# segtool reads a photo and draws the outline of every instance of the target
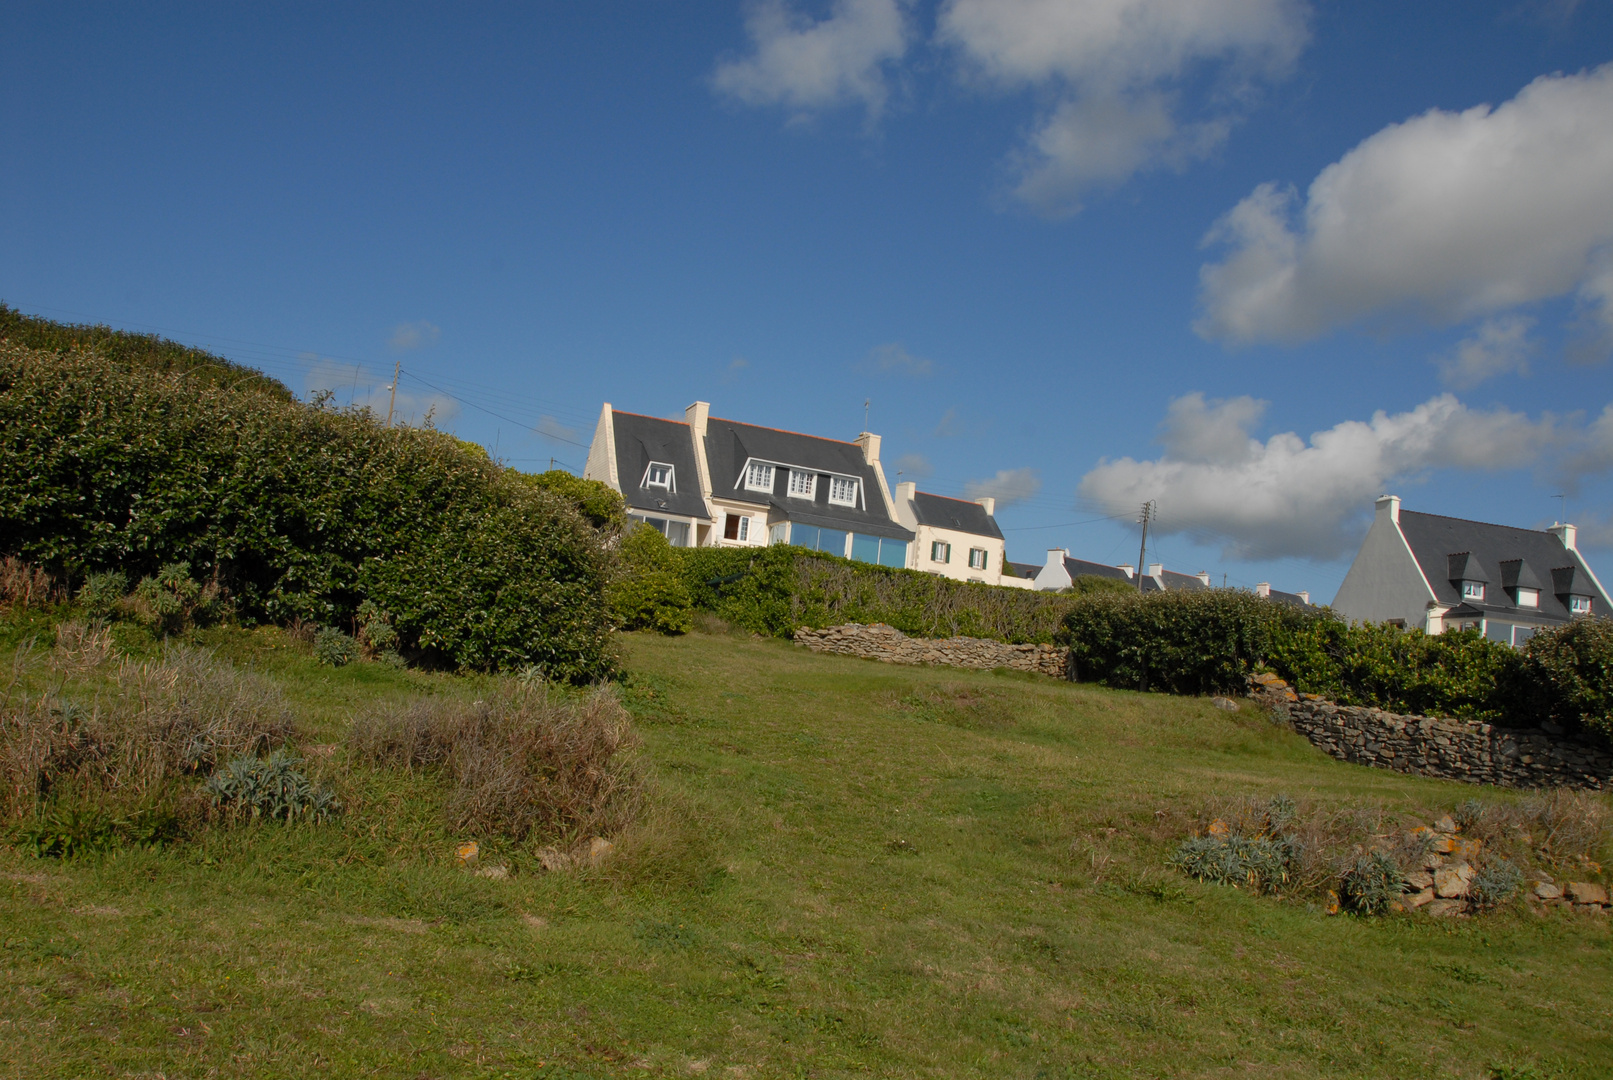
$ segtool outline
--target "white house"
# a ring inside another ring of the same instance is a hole
[[[972,501],[919,492],[912,481],[897,484],[895,502],[896,519],[916,536],[908,567],[963,581],[1028,588],[1032,585],[1027,579],[1002,575],[1006,543],[994,517],[994,498],[987,497]]]
[[[1332,605],[1337,613],[1353,622],[1388,623],[1436,634],[1450,628],[1479,630],[1493,640],[1520,645],[1540,629],[1562,625],[1578,615],[1613,613],[1607,594],[1576,547],[1576,528],[1562,523],[1545,530],[1530,530],[1402,510],[1400,498],[1387,494],[1376,501],[1376,517]]]

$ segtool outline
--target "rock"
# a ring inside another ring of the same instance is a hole
[[[1577,905],[1583,904],[1606,905],[1610,902],[1607,889],[1598,883],[1580,882],[1570,882],[1566,887],[1566,895]]]
[[[588,866],[596,867],[601,865],[614,849],[613,843],[601,837],[592,837],[587,857]]]
[[[1436,831],[1448,834],[1453,834],[1460,830],[1450,815],[1445,815],[1436,821],[1433,826]]]
[[[1455,899],[1467,896],[1469,880],[1461,874],[1456,867],[1443,867],[1434,873],[1434,887],[1438,897],[1445,899]]]
[[[1259,686],[1267,686],[1286,687],[1286,682],[1276,675],[1268,672],[1262,672],[1249,677],[1249,682],[1254,685]]]
[[[1432,852],[1447,854],[1451,853],[1455,850],[1457,842],[1454,837],[1447,835],[1440,837],[1433,842],[1431,848]]]
[[[1446,861],[1443,857],[1436,853],[1431,852],[1424,856],[1423,863],[1424,868],[1432,872],[1445,865]]]
[[[1340,911],[1340,903],[1338,893],[1334,890],[1328,890],[1325,911],[1327,915],[1332,916],[1338,915]]]
[[[1434,884],[1434,875],[1428,871],[1420,870],[1406,875],[1405,882],[1414,889],[1419,890],[1429,888]]]
[[[1217,696],[1212,699],[1212,705],[1217,708],[1229,712],[1236,712],[1241,709],[1238,703],[1226,697]]]
[[[568,854],[555,848],[546,848],[536,852],[539,863],[546,872],[560,872],[570,868],[572,861]]]
[[[1533,894],[1541,900],[1556,900],[1562,898],[1562,890],[1554,884],[1544,881],[1539,881],[1534,885]]]
[[[1415,894],[1405,897],[1402,902],[1408,909],[1413,910],[1419,909],[1435,900],[1435,893],[1433,887],[1424,887]]]
[[[1443,917],[1454,916],[1462,911],[1463,906],[1461,901],[1453,899],[1434,899],[1421,909],[1430,917]]]
[[[479,843],[473,840],[462,843],[455,850],[456,859],[460,865],[470,865],[475,863],[479,857]]]
[[[475,871],[476,876],[498,880],[507,879],[509,876],[509,871],[507,866],[500,864],[480,868]]]

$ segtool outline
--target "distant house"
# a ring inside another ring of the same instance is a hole
[[[711,417],[707,402],[694,402],[679,422],[617,412],[608,402],[603,406],[583,476],[604,481],[624,496],[631,516],[660,528],[675,546],[758,546],[787,543],[880,565],[906,567],[914,533],[897,522],[879,458],[880,436],[865,432],[850,443]]]
[[[994,499],[989,497],[972,501],[919,492],[914,482],[897,484],[895,506],[897,520],[917,537],[909,567],[959,580],[1031,588],[1029,580],[1002,574],[1005,551],[1004,538],[994,519]]]
[[[1376,501],[1376,517],[1332,605],[1335,611],[1352,622],[1389,623],[1437,634],[1447,629],[1477,629],[1490,639],[1519,646],[1540,629],[1562,625],[1578,615],[1613,613],[1607,594],[1576,547],[1576,527],[1564,523],[1545,530],[1532,530],[1402,510],[1399,497],[1385,495]]]
[[[1084,576],[1102,577],[1130,584],[1144,593],[1161,592],[1200,591],[1214,587],[1211,574],[1205,570],[1192,575],[1167,570],[1159,563],[1150,564],[1139,585],[1134,566],[1129,564],[1109,565],[1073,558],[1065,548],[1048,549],[1046,564],[1035,569],[1034,588],[1043,591],[1056,591],[1070,587],[1076,578]],[[1305,591],[1290,593],[1272,589],[1268,583],[1261,582],[1252,589],[1256,595],[1280,603],[1302,606],[1310,606],[1310,595]]]

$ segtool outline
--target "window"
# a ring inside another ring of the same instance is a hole
[[[945,563],[949,563],[951,544],[941,541],[933,541],[931,547],[931,558],[933,562]]]
[[[769,540],[769,544],[782,544],[788,542],[790,530],[790,523],[786,521],[776,523],[770,527]]]
[[[789,473],[788,496],[811,499],[815,496],[815,488],[816,474],[792,468]]]
[[[829,503],[845,506],[856,506],[858,501],[858,482],[855,478],[831,477]]]
[[[887,539],[881,539],[880,544],[879,565],[896,568],[905,568],[907,564],[907,542]]]
[[[1571,595],[1568,599],[1568,608],[1571,614],[1580,615],[1589,614],[1592,609],[1592,598],[1585,596],[1579,596]]]
[[[1516,591],[1516,600],[1517,606],[1535,608],[1539,608],[1539,589],[1519,587]]]
[[[879,553],[879,538],[862,534],[853,534],[851,546],[850,558],[856,561],[877,564]]]
[[[772,492],[774,483],[774,465],[753,462],[747,467],[745,487],[750,490]]]
[[[907,543],[902,541],[872,537],[861,534],[853,534],[851,540],[851,559],[894,568],[905,568],[907,563]]]
[[[748,530],[749,516],[729,514],[725,517],[724,538],[729,540],[748,541]]]
[[[1465,581],[1462,584],[1462,595],[1464,599],[1471,600],[1483,600],[1485,596],[1485,586],[1483,582]]]
[[[670,464],[651,462],[648,468],[643,486],[651,486],[672,489],[673,468]]]
[[[968,564],[970,569],[985,569],[987,562],[987,553],[985,549],[975,548],[970,548]]]

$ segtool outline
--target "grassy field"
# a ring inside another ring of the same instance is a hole
[[[312,761],[337,778],[349,811],[331,826],[219,828],[161,851],[131,850],[61,864],[0,847],[0,1072],[7,1076],[761,1077],[1606,1076],[1613,1067],[1613,956],[1607,919],[1513,908],[1474,919],[1329,917],[1314,907],[1186,881],[1162,866],[1186,819],[1214,795],[1283,793],[1329,802],[1447,810],[1475,789],[1336,763],[1250,709],[1229,716],[1203,701],[1072,686],[1030,676],[893,667],[808,653],[788,644],[726,635],[632,636],[624,642],[650,795],[645,826],[599,870],[545,875],[528,851],[484,850],[481,864],[509,866],[508,878],[485,878],[455,864],[441,781],[342,767],[344,729],[356,707],[421,694],[475,693],[476,682],[367,665],[325,670],[276,630],[212,632],[218,655],[269,674],[293,702]]]

